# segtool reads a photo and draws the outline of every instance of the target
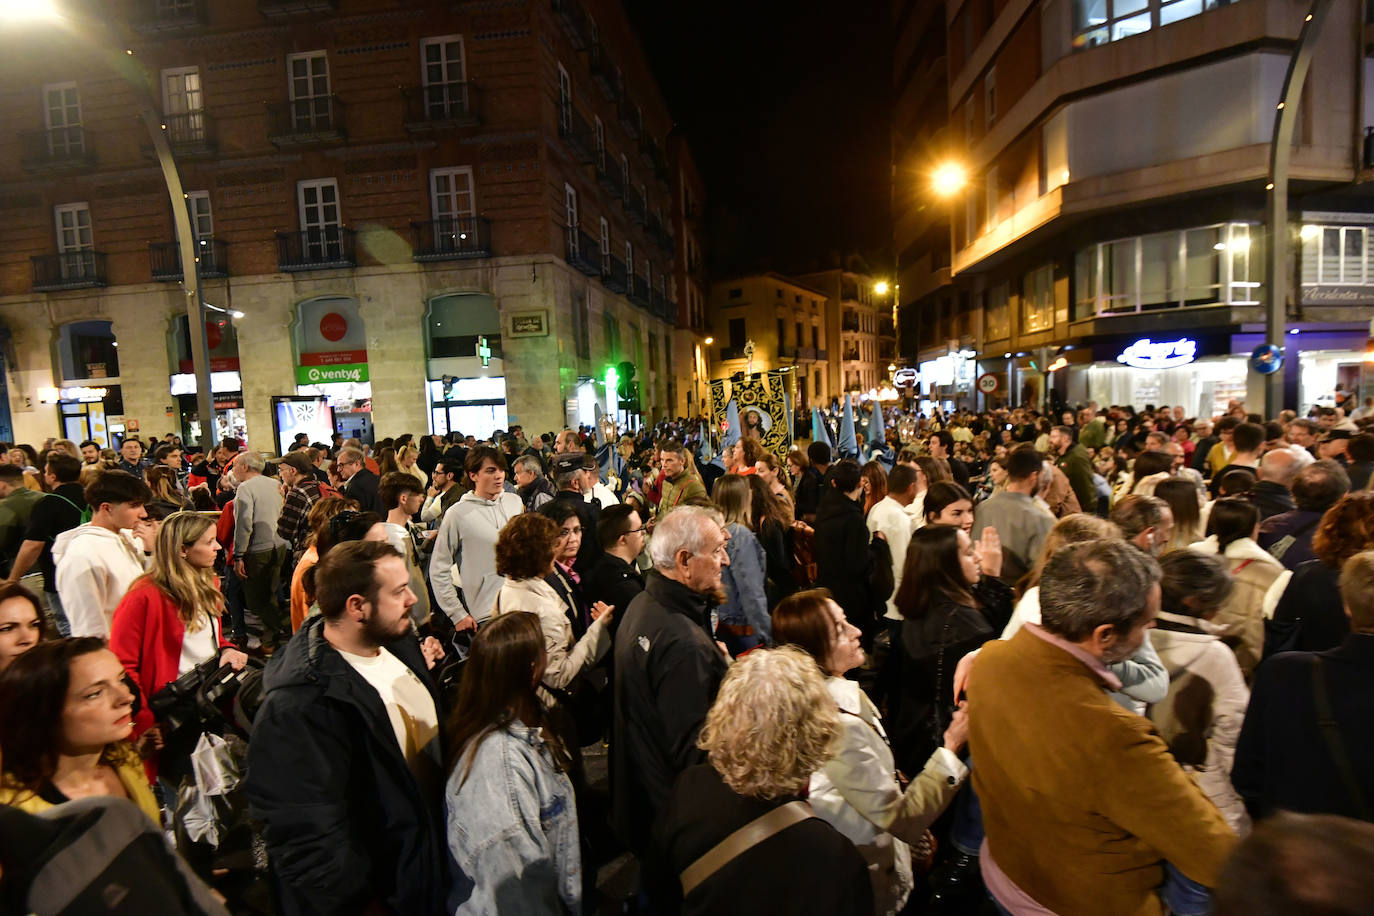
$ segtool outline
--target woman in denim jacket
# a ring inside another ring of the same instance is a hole
[[[514,611],[493,619],[479,631],[466,664],[458,701],[450,719],[449,761],[445,800],[448,846],[458,869],[448,907],[456,914],[580,914],[582,881],[577,819],[566,751],[542,726],[542,706],[535,691],[545,669],[544,638],[537,615]]]

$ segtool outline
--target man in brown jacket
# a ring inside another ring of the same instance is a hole
[[[986,837],[980,859],[985,884],[998,902],[1013,915],[1050,912],[1063,916],[1158,916],[1166,911],[1155,889],[1164,884],[1166,862],[1191,881],[1212,888],[1236,838],[1214,806],[1181,769],[1150,722],[1123,709],[1108,697],[1104,688],[1119,689],[1120,683],[1106,666],[1129,656],[1139,647],[1160,609],[1160,567],[1150,556],[1118,539],[1074,544],[1059,551],[1045,567],[1040,586],[1042,625],[1027,624],[1012,640],[985,645],[970,677],[970,740],[974,785],[981,800]]]

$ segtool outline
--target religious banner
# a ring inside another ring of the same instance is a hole
[[[734,400],[742,428],[740,433],[757,439],[764,448],[777,456],[780,460],[785,458],[792,445],[792,432],[788,405],[793,372],[789,369],[763,372],[746,375],[740,374],[728,379],[713,379],[710,384],[713,432],[718,434],[725,429],[728,404]]]

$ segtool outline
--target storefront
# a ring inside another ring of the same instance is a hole
[[[920,363],[916,388],[922,410],[928,410],[933,407],[948,411],[964,406],[971,408],[975,406],[975,383],[978,376],[978,365],[975,352],[971,350],[958,350]]]
[[[125,435],[124,412],[119,375],[118,344],[110,321],[82,321],[61,326],[58,347],[60,383],[55,387],[41,388],[37,391],[39,404],[56,406],[62,436],[78,443],[91,439],[104,447],[118,448]]]
[[[1249,382],[1248,351],[1234,349],[1231,334],[1225,332],[1193,335],[1169,334],[1095,341],[1086,350],[1092,361],[1067,366],[1066,402],[1096,401],[1099,405],[1130,405],[1139,410],[1149,405],[1183,406],[1190,416],[1213,416],[1223,412],[1231,399],[1246,401]]]
[[[374,441],[371,406],[372,395],[366,344],[366,328],[355,299],[347,297],[322,297],[301,302],[297,307],[297,319],[292,329],[296,360],[296,395],[325,398],[333,413],[335,430],[347,438],[356,438],[368,445]]]
[[[426,314],[427,388],[431,432],[440,435],[456,432],[481,438],[509,428],[509,423],[519,421],[509,417],[503,358],[500,313],[493,296],[482,293],[463,293],[436,297],[430,301]],[[520,332],[533,334],[534,328]]]
[[[247,422],[243,401],[237,335],[229,314],[217,314],[204,322],[215,414],[214,439],[232,437],[246,444]],[[177,316],[172,325],[172,347],[177,371],[169,379],[170,393],[173,399],[173,420],[184,442],[202,442],[202,434],[197,396],[198,390],[189,335],[189,322],[187,316]]]

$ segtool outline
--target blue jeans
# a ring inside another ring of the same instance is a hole
[[[972,763],[971,758],[965,756],[964,761],[970,770],[970,775],[956,796],[954,816],[950,830],[950,839],[955,848],[967,855],[978,856],[985,834],[981,812],[981,804],[973,785],[971,777]]]
[[[66,637],[71,636],[71,628],[57,592],[44,591],[44,595],[48,608],[49,614],[59,636]]]
[[[221,579],[221,586],[225,599],[226,610],[228,614],[235,643],[241,648],[247,645],[248,636],[241,583],[231,566],[225,572]]]
[[[1212,901],[1210,889],[1188,878],[1169,862],[1165,862],[1165,882],[1159,891],[1160,897],[1175,916],[1208,916],[1212,910]]]

